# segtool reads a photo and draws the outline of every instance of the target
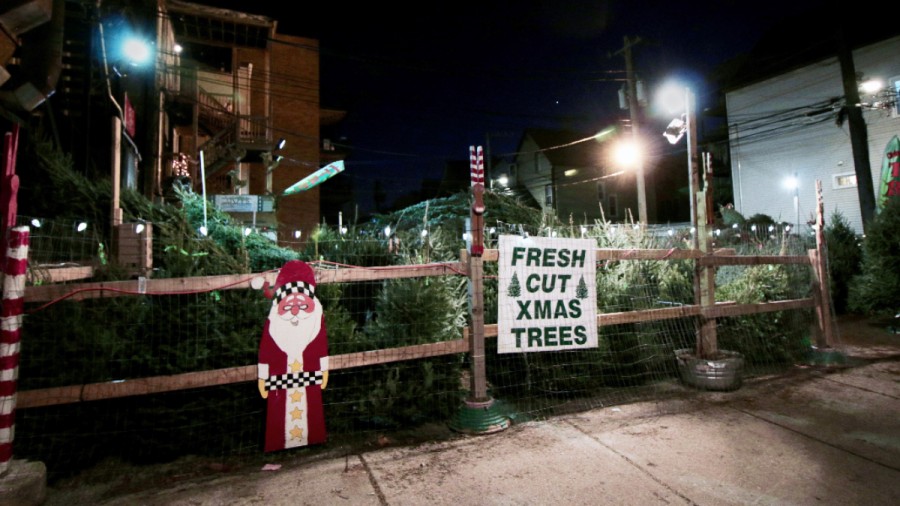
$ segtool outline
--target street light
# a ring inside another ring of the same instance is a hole
[[[626,167],[638,167],[641,160],[641,150],[638,144],[635,140],[623,140],[616,144],[613,153],[617,164]]]
[[[686,123],[684,119],[685,115],[680,118],[674,118],[669,124],[663,134],[670,144],[675,144],[682,138],[686,131],[687,127]]]
[[[131,65],[136,66],[141,65],[149,60],[151,53],[150,47],[148,43],[140,38],[130,37],[123,44],[123,54]]]
[[[698,164],[695,98],[689,87],[677,85],[668,85],[661,88],[657,95],[657,102],[671,114],[681,114],[671,121],[662,135],[672,144],[677,143],[683,136],[687,136],[690,205],[692,229],[698,229],[696,198],[700,188],[700,181]],[[699,246],[698,234],[694,234],[692,239],[694,248]]]
[[[799,181],[796,170],[791,178],[790,177],[785,180],[785,184],[786,188],[793,190],[793,200],[795,215],[795,222],[798,233],[800,227],[799,204]]]
[[[123,221],[122,210],[120,206],[121,184],[121,149],[123,122],[125,121],[125,112],[113,93],[106,47],[106,38],[103,21],[99,20],[98,27],[104,73],[107,89],[108,97],[115,108],[116,112],[112,119],[111,181],[112,185],[111,198],[111,223],[113,227],[120,225]],[[151,47],[144,41],[135,37],[127,37],[118,50],[118,54],[122,56],[131,64],[136,66],[146,62],[151,56]]]

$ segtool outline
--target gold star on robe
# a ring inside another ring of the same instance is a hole
[[[290,413],[292,420],[295,420],[302,419],[303,414],[303,410],[299,410],[301,409],[295,407]]]
[[[297,403],[301,401],[303,394],[302,390],[298,389],[293,389],[289,395],[291,402]]]
[[[293,439],[302,439],[303,430],[300,428],[296,426],[295,426],[290,430],[290,434]]]
[[[290,365],[291,372],[294,373],[300,372],[302,369],[302,363],[295,359]]]

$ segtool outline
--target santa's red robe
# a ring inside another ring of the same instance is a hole
[[[321,386],[318,384],[304,387],[269,390],[267,400],[265,447],[266,452],[324,442],[326,438]],[[323,313],[321,326],[317,335],[302,352],[302,358],[297,357],[289,358],[287,353],[280,349],[271,336],[269,330],[269,319],[265,323],[259,349],[259,364],[267,364],[270,378],[291,372],[291,364],[297,358],[302,364],[300,370],[310,372],[327,370],[327,338]]]

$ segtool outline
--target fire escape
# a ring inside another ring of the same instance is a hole
[[[174,38],[184,51],[174,71],[178,77],[166,91],[166,107],[174,127],[173,143],[175,158],[183,156],[192,162],[187,169],[196,190],[202,182],[198,163],[202,152],[207,189],[211,193],[226,193],[239,192],[238,187],[247,183],[250,164],[261,162],[274,148],[266,71],[268,56],[267,44],[275,30],[275,21],[263,17],[170,0],[167,5]],[[172,170],[173,176],[184,175],[184,165],[180,170]]]

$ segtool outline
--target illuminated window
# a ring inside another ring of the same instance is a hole
[[[844,173],[833,175],[833,189],[854,188],[857,186],[857,179],[855,173],[849,172],[848,173]]]

